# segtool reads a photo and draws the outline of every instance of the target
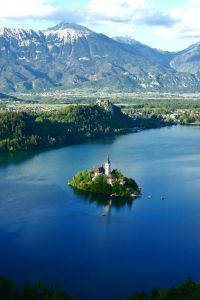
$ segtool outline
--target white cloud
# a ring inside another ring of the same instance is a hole
[[[118,35],[132,35],[134,31],[136,25],[142,21],[146,16],[150,16],[153,10],[154,5],[153,5],[151,0],[91,0],[86,8],[86,15],[85,20],[87,27],[93,27],[94,25],[96,30],[105,32],[106,34],[113,35],[116,33]]]
[[[161,31],[166,31],[165,27],[169,28],[173,26],[178,22],[176,16],[171,15],[167,13],[158,11],[155,6],[152,0],[91,0],[87,8],[87,18],[86,16],[88,27],[90,24],[107,28],[107,31],[115,32],[122,34],[133,34],[133,31],[137,26],[146,25],[150,27],[157,27]]]
[[[27,20],[37,20],[62,21],[66,20],[69,22],[79,22],[83,19],[77,7],[74,11],[71,6],[61,8],[57,3],[57,6],[55,0],[0,0],[0,20],[16,20],[20,21]]]
[[[43,0],[0,0],[0,18],[3,19],[23,19],[27,18],[34,19],[46,18],[51,15],[55,13],[56,9],[53,5],[51,1]]]
[[[153,6],[151,2],[144,0],[91,0],[88,6],[88,19],[91,21],[98,23],[102,23],[108,21],[114,23],[132,23],[135,21],[139,20],[147,13],[151,10]]]
[[[200,0],[187,0],[185,5],[174,7],[169,13],[157,11],[153,3],[153,0],[90,0],[89,4],[84,9],[79,6],[79,1],[75,2],[75,6],[66,3],[66,7],[61,7],[59,4],[58,0],[0,0],[0,20],[4,20],[6,22],[10,20],[16,20],[20,21],[33,20],[63,21],[80,23],[85,25],[97,28],[98,27],[105,32],[115,32],[119,34],[132,34],[134,29],[138,26],[144,25],[155,28],[156,33],[163,38],[175,38],[179,37],[184,38],[193,37],[200,38],[200,23],[199,19],[200,13]]]
[[[200,0],[187,0],[186,3],[178,7],[175,6],[169,13],[158,11],[151,0],[91,0],[87,8],[87,16],[88,24],[93,24],[103,26],[125,32],[128,30],[129,32],[138,25],[145,25],[156,28],[155,32],[163,38],[200,38]]]
[[[163,37],[170,38],[200,38],[200,1],[198,0],[189,0],[185,5],[173,8],[169,14],[171,18],[172,19],[176,20],[173,25],[170,28],[166,26],[167,27],[161,27],[156,30],[157,34]]]

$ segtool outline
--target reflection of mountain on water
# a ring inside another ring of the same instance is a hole
[[[0,167],[6,167],[10,165],[19,165],[25,162],[26,161],[30,160],[39,155],[46,152],[57,151],[61,151],[67,147],[59,147],[57,148],[49,148],[34,150],[20,151],[12,152],[0,153]],[[111,135],[106,137],[92,138],[74,145],[70,145],[70,146],[77,147],[82,147],[80,146],[84,144],[86,145],[88,144],[92,146],[95,145],[106,145],[113,144],[119,137],[120,139],[120,135]]]
[[[103,145],[107,145],[114,144],[115,141],[116,143],[116,140],[120,138],[120,135],[116,134],[112,135],[105,136],[92,138],[84,143],[96,144]],[[128,134],[128,132],[126,133],[127,132],[123,133],[123,135]]]
[[[6,167],[10,165],[19,165],[25,162],[26,161],[33,159],[34,157],[39,155],[41,153],[45,151],[46,150],[37,150],[35,151],[23,151],[15,152],[1,153],[0,158],[0,166]]]
[[[104,206],[106,211],[107,208],[108,210],[112,207],[119,209],[127,205],[127,206],[131,207],[136,198],[132,199],[134,198],[116,197],[112,197],[112,198],[108,195],[104,195],[98,194],[82,191],[75,189],[73,189],[75,195],[82,198],[82,199],[91,203],[95,203],[100,206]]]

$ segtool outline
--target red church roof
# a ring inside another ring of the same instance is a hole
[[[105,171],[104,167],[100,167],[96,169],[95,172],[100,174],[104,174],[105,172]]]

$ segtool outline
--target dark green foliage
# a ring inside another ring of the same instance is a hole
[[[0,278],[0,299],[3,300],[18,300],[19,298],[19,296],[17,292],[15,287],[11,281],[3,278]]]
[[[126,184],[126,186],[134,190],[138,190],[138,186],[136,182],[131,178],[123,177],[125,178],[123,178]]]
[[[80,171],[82,172],[78,172],[69,183],[72,186],[78,189],[95,193],[106,194],[111,194],[112,192],[111,186],[107,183],[107,180],[105,176],[98,176],[94,179],[96,180],[92,180],[91,171]]]
[[[149,118],[144,118],[146,117],[140,118],[138,118],[135,123],[136,123],[137,126],[140,127],[150,128],[159,127],[163,126],[164,122],[162,117],[158,115],[151,115],[151,117]]]
[[[8,279],[0,278],[0,299],[3,300],[76,300],[77,298],[62,291],[57,291],[53,288],[49,286],[45,285],[41,283],[31,284],[26,284],[21,288],[16,288],[14,284]],[[191,278],[188,278],[185,283],[177,287],[164,290],[158,290],[154,288],[151,293],[148,294],[144,291],[135,294],[127,298],[129,300],[200,300],[200,283],[193,282]]]
[[[119,108],[113,106],[114,114],[108,112],[99,106],[93,105],[84,106],[83,104],[78,106],[69,106],[57,112],[35,114],[37,113],[13,112],[0,112],[0,152],[35,149],[39,149],[67,145],[85,140],[89,138],[99,137],[107,135],[125,132],[133,126],[133,120],[121,112]]]
[[[157,299],[159,295],[159,291],[155,288],[153,288],[152,291],[151,296],[151,300],[156,300]]]
[[[112,189],[111,184],[110,186],[107,182],[107,180],[105,176],[97,176],[93,182],[91,182],[91,187],[90,191],[93,192],[105,194],[110,194],[112,193]]]
[[[175,288],[171,288],[167,290],[162,290],[158,291],[157,289],[153,289],[151,293],[152,294],[146,294],[143,292],[134,295],[128,298],[128,300],[199,300],[200,298],[200,283],[197,283],[193,282],[191,278],[187,278],[189,279],[183,284]]]
[[[123,175],[121,171],[116,169],[113,169],[111,174],[117,178],[119,178],[117,179],[123,178]]]
[[[3,300],[74,300],[77,298],[66,293],[61,291],[56,291],[51,287],[45,285],[41,283],[33,284],[27,284],[21,289],[17,289],[11,281],[3,278],[0,278],[0,299]]]

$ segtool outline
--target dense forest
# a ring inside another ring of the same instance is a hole
[[[73,296],[61,291],[57,291],[51,287],[45,285],[41,283],[33,284],[26,284],[20,289],[15,287],[15,285],[9,280],[0,277],[0,299],[3,300],[74,300],[79,299],[75,296]],[[144,291],[133,295],[127,298],[127,300],[200,300],[200,283],[193,282],[191,278],[187,278],[189,279],[183,284],[175,288],[165,289],[160,290],[153,288],[151,293],[145,293]]]
[[[0,152],[23,150],[30,150],[64,146],[74,143],[80,142],[90,138],[102,137],[103,136],[127,132],[136,126],[145,126],[144,121],[135,121],[127,115],[123,113],[119,108],[110,104],[108,107],[103,107],[96,105],[85,105],[67,106],[59,111],[38,113],[34,112],[20,112],[0,111]],[[162,121],[154,119],[153,123],[148,121],[146,125],[148,127],[160,126],[161,122]]]

